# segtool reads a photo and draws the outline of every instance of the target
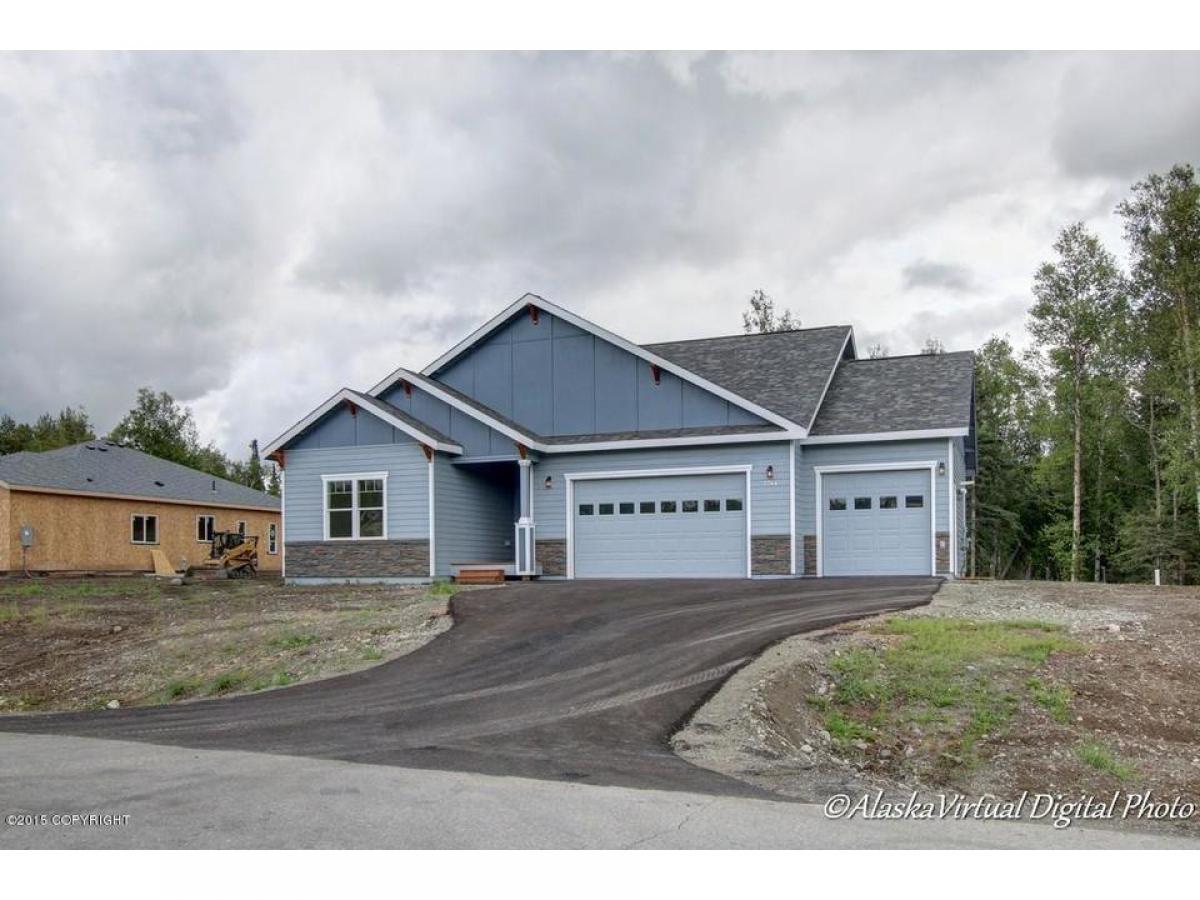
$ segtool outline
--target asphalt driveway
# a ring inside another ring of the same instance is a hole
[[[666,742],[679,723],[733,671],[777,639],[858,617],[925,604],[941,582],[928,578],[841,578],[820,580],[543,582],[459,595],[454,602],[455,628],[406,657],[359,673],[255,695],[150,708],[53,715],[0,717],[0,731],[85,736],[194,748],[240,750],[398,766],[731,795],[752,795],[754,789],[680,760]]]

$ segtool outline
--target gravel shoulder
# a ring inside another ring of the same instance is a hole
[[[201,581],[177,586],[146,578],[0,579],[0,715],[152,705],[262,691],[358,670],[410,653],[452,626],[448,605],[452,586],[286,586],[278,579],[262,577],[252,580]]]
[[[674,750],[686,760],[791,798],[821,803],[837,792],[856,796],[881,790],[886,798],[943,793],[1015,799],[1023,792],[1106,797],[1118,790],[1200,802],[1200,589],[1017,582],[958,582],[945,585],[928,606],[884,618],[869,619],[785,639],[738,672],[671,738]],[[1023,641],[1010,658],[959,656],[948,650],[937,674],[956,690],[931,702],[912,699],[911,647],[929,632],[940,638],[943,627],[956,634],[1018,636]],[[1195,815],[1185,822],[1116,821],[1114,827],[1196,835],[1200,827]],[[978,716],[980,695],[992,703]]]

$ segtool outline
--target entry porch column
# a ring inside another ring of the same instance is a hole
[[[519,517],[516,524],[515,545],[516,560],[516,575],[528,577],[536,574],[535,535],[535,525],[533,520],[532,499],[532,460],[525,455],[522,448],[521,457],[518,461],[519,469]]]

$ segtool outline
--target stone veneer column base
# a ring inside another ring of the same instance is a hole
[[[806,534],[802,536],[803,558],[803,563],[802,574],[813,576],[817,575],[817,547],[815,534]]]
[[[540,538],[535,540],[536,558],[537,565],[541,567],[541,574],[547,576],[566,576],[566,539],[548,539]]]
[[[950,538],[948,532],[940,531],[935,534],[935,548],[936,570],[938,574],[942,574],[949,573],[950,567]]]
[[[406,539],[400,540],[332,541],[290,541],[285,543],[287,578],[359,578],[430,577],[429,542],[425,539]]]
[[[778,534],[774,535],[751,535],[751,575],[789,575],[791,567],[791,542],[789,534]]]

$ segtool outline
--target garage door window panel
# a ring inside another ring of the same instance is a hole
[[[897,496],[881,496],[879,499],[879,508],[882,510],[892,510],[897,509]]]
[[[725,502],[725,510],[728,512],[739,512],[743,510],[743,501],[739,498],[728,498]]]
[[[905,502],[905,507],[908,509],[919,509],[924,508],[924,495],[906,495]]]
[[[704,512],[721,512],[721,504],[720,500],[712,499],[707,499],[704,501],[703,508]]]
[[[856,497],[854,500],[854,509],[857,511],[868,511],[872,509],[872,497]]]
[[[829,499],[828,507],[830,511],[845,511],[847,508],[847,503],[845,498],[841,497],[835,497]]]
[[[598,506],[598,513],[602,516],[606,516],[613,515],[614,511],[614,505],[611,503],[600,503]]]
[[[682,513],[694,513],[699,511],[699,504],[697,500],[683,500],[681,506]]]
[[[634,503],[630,502],[621,502],[618,507],[620,515],[630,515],[634,514]]]
[[[660,513],[675,513],[677,510],[677,506],[676,501],[670,500],[665,500],[660,502]]]
[[[653,514],[656,510],[656,505],[654,501],[641,501],[639,504],[639,514]]]

